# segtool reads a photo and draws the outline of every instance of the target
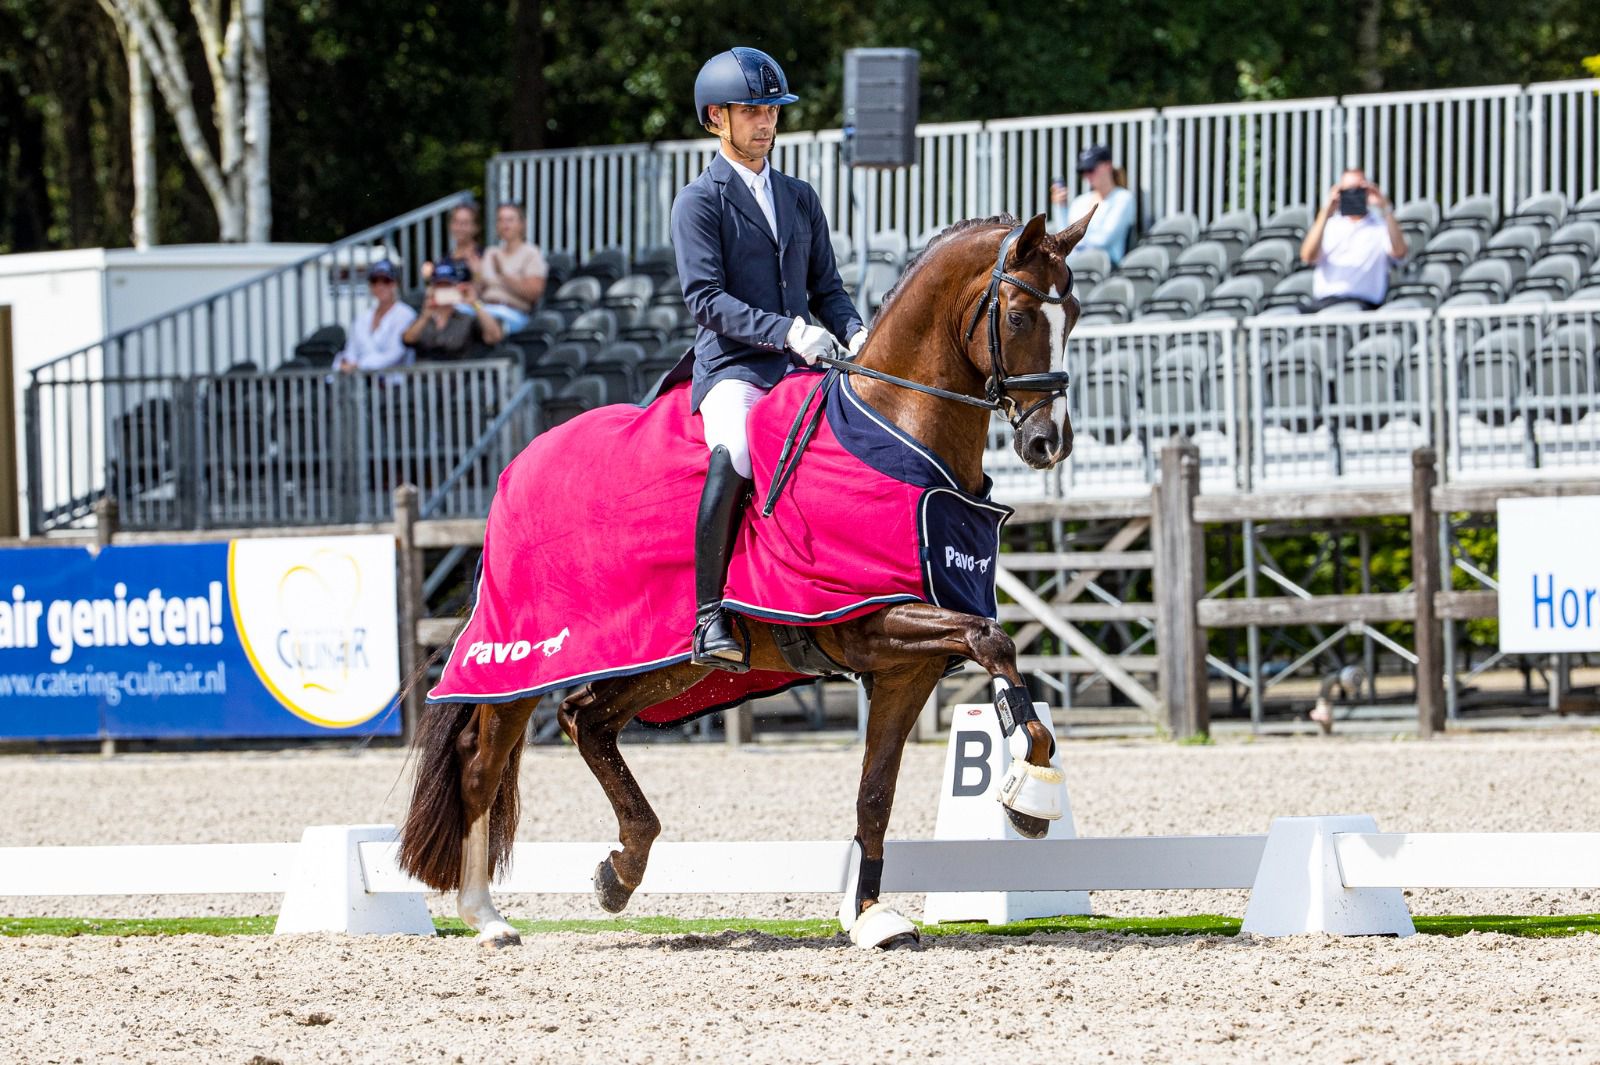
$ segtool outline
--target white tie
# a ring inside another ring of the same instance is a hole
[[[775,239],[778,234],[775,212],[768,190],[768,184],[765,174],[755,174],[752,179],[750,187],[753,195],[764,216]]]

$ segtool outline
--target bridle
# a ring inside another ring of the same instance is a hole
[[[1073,276],[1069,265],[1066,292],[1052,296],[1004,270],[1006,256],[1024,228],[1013,228],[1002,241],[987,289],[978,301],[964,338],[970,344],[980,319],[987,313],[991,374],[986,380],[984,398],[976,397],[906,379],[835,356],[821,355],[815,360],[831,369],[801,404],[784,442],[761,513],[770,517],[783,489],[823,418],[824,404],[811,402],[816,396],[827,393],[839,376],[855,374],[929,395],[1003,414],[1015,431],[1039,409],[1066,395],[1070,380],[1067,371],[1009,376],[1005,371],[999,327],[999,291],[1002,283],[1010,283],[1047,304],[1060,305],[1071,295]],[[1044,393],[1044,397],[1019,412],[1011,390]]]
[[[970,343],[980,320],[987,316],[987,336],[991,375],[985,380],[985,397],[979,398],[902,378],[860,365],[850,360],[829,356],[819,356],[817,361],[843,373],[864,376],[940,398],[1002,413],[1015,431],[1038,410],[1067,394],[1071,376],[1064,371],[1009,376],[1005,369],[999,326],[1000,285],[1007,282],[1047,304],[1060,305],[1071,295],[1073,276],[1069,265],[1066,292],[1052,296],[1004,269],[1007,254],[1024,229],[1018,225],[1002,240],[988,286],[978,301],[963,338]],[[1020,411],[1011,391],[1043,393],[1043,397]]]

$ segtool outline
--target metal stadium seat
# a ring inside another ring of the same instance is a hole
[[[1221,404],[1223,398],[1215,393],[1219,383],[1210,353],[1203,345],[1181,344],[1162,356],[1151,370],[1149,389],[1143,404],[1154,432],[1161,439],[1176,433],[1191,437],[1200,431],[1208,413]]]
[[[1169,275],[1170,278],[1197,276],[1207,279],[1209,287],[1215,285],[1227,274],[1234,256],[1228,244],[1208,239],[1188,247],[1180,254]]]
[[[1413,307],[1433,308],[1438,305],[1454,284],[1455,273],[1449,264],[1442,262],[1421,263],[1409,277],[1390,287],[1385,305],[1392,308]]]
[[[1533,350],[1534,334],[1532,325],[1524,327],[1510,326],[1492,330],[1476,341],[1467,354],[1461,357],[1459,369],[1459,402],[1463,413],[1494,426],[1504,426],[1518,415],[1528,354]]]
[[[657,281],[654,294],[651,301],[653,305],[670,305],[683,306],[684,302],[683,287],[678,275],[674,274]]]
[[[1269,421],[1298,432],[1306,432],[1322,423],[1324,346],[1321,338],[1307,337],[1294,341],[1268,358],[1263,368],[1263,409]]]
[[[1213,221],[1204,231],[1204,239],[1227,245],[1230,250],[1230,259],[1237,256],[1240,251],[1256,239],[1257,221],[1254,212],[1249,210],[1236,210],[1222,215]]]
[[[599,377],[605,383],[607,396],[614,402],[636,398],[642,389],[637,370],[645,361],[645,351],[640,345],[630,342],[617,342],[606,347],[584,367],[584,373]]]
[[[1571,221],[1556,230],[1542,251],[1547,255],[1564,254],[1575,255],[1589,268],[1600,258],[1600,221],[1579,221]]]
[[[1580,280],[1583,276],[1583,263],[1576,255],[1562,255],[1548,256],[1539,260],[1531,267],[1518,284],[1516,290],[1519,295],[1539,291],[1549,292],[1552,299],[1564,299],[1579,287]]]
[[[830,231],[830,240],[837,264],[842,266],[853,261],[855,257],[855,244],[849,234],[837,231]]]
[[[1117,268],[1115,276],[1146,281],[1152,289],[1166,279],[1172,267],[1172,252],[1167,246],[1145,243],[1127,253]]]
[[[583,376],[566,384],[550,399],[540,405],[545,425],[551,428],[562,424],[587,411],[603,405],[607,402],[606,387],[603,380],[594,376]]]
[[[1440,218],[1439,206],[1431,201],[1422,201],[1418,200],[1401,205],[1395,211],[1395,220],[1400,226],[1408,244],[1414,247],[1424,245],[1438,230]]]
[[[1073,384],[1072,395],[1076,409],[1071,413],[1075,432],[1087,435],[1108,446],[1124,441],[1132,433],[1132,412],[1138,405],[1138,373],[1120,365],[1102,366],[1098,363]]]
[[[616,312],[606,308],[594,308],[578,316],[558,337],[559,343],[580,343],[585,345],[592,354],[616,338],[618,327]]]
[[[686,316],[680,313],[685,308],[671,305],[653,305],[646,308],[633,324],[619,331],[618,339],[643,344],[649,351],[658,348],[667,341],[677,327],[684,321]]]
[[[1443,263],[1452,267],[1452,275],[1458,273],[1470,263],[1479,257],[1484,243],[1483,235],[1473,228],[1446,229],[1428,241],[1419,254],[1414,258],[1417,268],[1430,263]]]
[[[1570,217],[1576,220],[1583,220],[1600,222],[1600,189],[1583,196],[1575,207]]]
[[[1546,233],[1534,224],[1515,224],[1503,228],[1491,237],[1484,251],[1486,258],[1506,260],[1511,263],[1515,276],[1520,277],[1538,256]]]
[[[1498,227],[1500,216],[1498,202],[1494,196],[1486,193],[1466,197],[1456,202],[1445,215],[1443,222],[1443,230],[1466,229],[1475,231],[1484,239]]]
[[[674,250],[670,245],[653,245],[641,249],[636,256],[632,265],[632,273],[642,274],[659,282],[663,278],[676,275],[677,268]]]
[[[869,260],[866,271],[865,286],[868,306],[875,311],[880,306],[884,298],[898,280],[901,272],[899,266],[886,260]]]
[[[1141,245],[1157,245],[1170,247],[1177,251],[1181,251],[1197,239],[1200,229],[1198,221],[1192,214],[1181,212],[1166,217],[1157,222],[1143,237]]]
[[[1172,277],[1156,289],[1140,309],[1140,317],[1166,312],[1186,318],[1191,317],[1200,309],[1211,287],[1205,278],[1198,276]]]
[[[1560,226],[1566,217],[1569,205],[1566,195],[1558,192],[1543,192],[1530,195],[1518,204],[1515,210],[1505,218],[1503,226],[1518,224],[1530,224],[1541,230],[1542,235],[1547,236]]]
[[[1263,275],[1272,282],[1290,273],[1298,257],[1298,245],[1289,239],[1281,237],[1261,239],[1246,249],[1232,267],[1234,276]]]
[[[1559,328],[1547,336],[1531,360],[1529,368],[1529,407],[1538,415],[1563,424],[1578,420],[1594,408],[1596,359],[1600,357],[1600,324],[1590,321],[1575,323]]]
[[[1140,292],[1132,280],[1124,277],[1112,277],[1095,286],[1080,303],[1083,315],[1110,316],[1117,322],[1127,322],[1139,301]]]
[[[1205,301],[1204,310],[1208,312],[1219,312],[1236,317],[1252,316],[1264,298],[1267,281],[1266,275],[1256,274],[1231,277],[1212,291]]]
[[[1310,296],[1314,282],[1314,275],[1310,270],[1291,274],[1277,283],[1265,299],[1262,310],[1280,309],[1295,313],[1310,300]]]
[[[1399,371],[1405,360],[1405,344],[1399,336],[1391,333],[1369,337],[1357,343],[1339,358],[1328,415],[1335,423],[1369,432],[1389,422],[1397,398]]]
[[[1480,289],[1454,293],[1438,305],[1441,309],[1446,307],[1487,306],[1500,302],[1491,292]]]
[[[1106,278],[1111,271],[1109,256],[1102,249],[1079,246],[1068,255],[1067,262],[1073,272],[1075,287],[1080,291],[1086,291]]]
[[[656,281],[649,276],[642,274],[633,274],[620,279],[607,289],[602,300],[602,306],[616,312],[619,323],[631,324],[650,303],[654,294]]]
[[[561,285],[550,299],[546,301],[543,309],[562,313],[564,321],[570,321],[580,314],[598,305],[603,295],[603,287],[600,281],[593,277],[576,277]]]
[[[937,225],[926,228],[914,238],[909,247],[909,254],[914,257],[919,254],[941,234],[946,227]]]
[[[1573,300],[1592,301],[1600,301],[1600,282],[1588,284],[1572,294],[1569,298]]]
[[[897,272],[904,266],[907,258],[908,242],[903,233],[891,230],[885,230],[872,234],[868,241],[868,261],[890,263]]]
[[[1489,294],[1493,303],[1503,301],[1510,293],[1519,272],[1513,264],[1515,260],[1508,258],[1489,258],[1471,264],[1457,277],[1452,294],[1477,293]]]
[[[627,268],[627,259],[621,248],[608,248],[591,252],[585,258],[578,271],[578,276],[587,276],[599,279],[603,286],[609,286],[625,275]]]
[[[1297,244],[1302,241],[1313,219],[1313,213],[1310,207],[1302,205],[1292,205],[1283,207],[1276,211],[1257,232],[1256,238],[1258,244],[1270,239],[1284,239]]]
[[[558,343],[547,351],[530,366],[525,368],[527,377],[551,380],[557,388],[576,378],[588,362],[591,350],[584,344]]]
[[[544,252],[547,269],[546,286],[549,291],[556,291],[576,274],[576,259],[571,253],[558,251]]]

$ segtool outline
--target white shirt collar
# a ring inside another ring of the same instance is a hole
[[[732,166],[739,175],[744,183],[753,191],[767,184],[772,170],[772,163],[768,160],[762,171],[758,172],[753,171],[743,164],[724,154],[722,157]]]

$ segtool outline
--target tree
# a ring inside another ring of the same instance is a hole
[[[225,23],[221,0],[189,0],[213,94],[213,121],[218,151],[214,152],[198,117],[198,107],[177,30],[157,0],[99,0],[116,25],[129,58],[130,130],[135,188],[134,231],[136,244],[153,241],[156,206],[155,133],[147,86],[153,82],[177,128],[181,146],[213,205],[222,241],[268,241],[271,236],[271,197],[269,171],[268,73],[265,54],[265,0],[230,0]]]

